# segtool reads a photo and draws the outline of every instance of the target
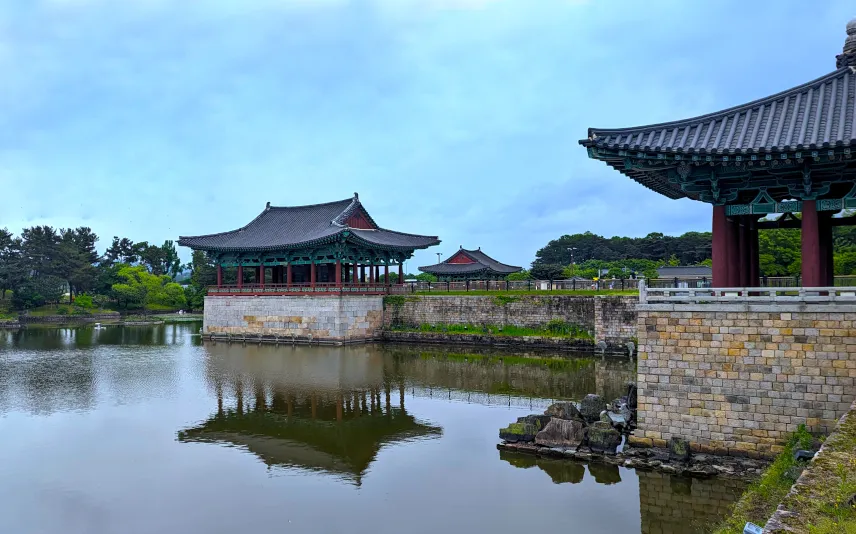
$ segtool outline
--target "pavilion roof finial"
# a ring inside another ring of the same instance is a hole
[[[354,199],[359,200],[359,197],[358,192],[354,192]]]
[[[852,67],[856,67],[856,17],[847,24],[846,29],[847,37],[844,44],[842,54],[836,56],[836,68]]]

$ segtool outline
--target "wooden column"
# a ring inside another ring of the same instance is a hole
[[[223,281],[223,270],[222,265],[218,264],[217,267],[217,286],[221,288]]]
[[[291,286],[293,282],[292,266],[291,262],[288,262],[286,268],[286,284],[287,286]]]
[[[369,270],[368,277],[368,282],[369,284],[373,284],[375,280],[374,277],[374,267],[372,263],[370,263],[368,267],[368,272]]]
[[[399,272],[398,280],[398,284],[404,284],[404,279],[403,262],[398,263],[398,274]]]
[[[737,242],[738,258],[737,279],[739,287],[747,287],[749,284],[749,254],[748,248],[749,246],[747,220],[743,217],[735,217],[734,219],[737,226],[737,233],[738,244]]]
[[[712,239],[712,287],[727,287],[728,273],[728,255],[727,238],[728,234],[727,219],[724,205],[714,205],[713,210]]]
[[[759,237],[757,223],[757,218],[753,218],[749,224],[749,232],[748,236],[749,244],[749,287],[760,287],[759,247]]]
[[[264,265],[260,265],[257,269],[257,283],[261,286],[259,287],[264,288],[265,282],[265,269]]]
[[[740,285],[739,274],[739,262],[740,258],[739,251],[739,224],[735,218],[729,217],[727,221],[726,241],[727,245],[727,270],[726,287],[736,287]]]
[[[389,276],[389,268],[388,264],[384,264],[384,281],[385,285],[389,286],[390,285]]]
[[[834,245],[832,227],[832,218],[833,212],[826,211],[818,213],[819,225],[819,239],[821,255],[821,273],[823,285],[829,287],[834,286],[834,262],[833,251]]]
[[[825,278],[824,263],[822,259],[822,254],[820,236],[820,222],[815,200],[803,200],[801,237],[802,261],[802,287],[820,287],[825,285]]]
[[[337,287],[342,287],[342,267],[341,260],[337,258],[335,268],[335,282]]]
[[[316,284],[316,265],[314,261],[310,263],[310,286],[315,288]]]
[[[237,270],[237,286],[238,288],[242,288],[243,284],[243,267],[242,265],[238,265]]]

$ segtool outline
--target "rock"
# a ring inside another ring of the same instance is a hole
[[[533,424],[527,423],[513,423],[505,428],[499,430],[499,438],[511,443],[522,442],[531,442],[535,440],[535,436],[539,431]]]
[[[615,454],[617,447],[621,444],[622,440],[621,434],[613,428],[611,424],[605,422],[599,421],[587,427],[588,444],[593,451],[611,454]]]
[[[589,394],[582,400],[579,412],[587,422],[594,422],[599,420],[601,412],[607,408],[606,403],[600,395]]]
[[[617,466],[598,463],[589,463],[588,468],[589,472],[597,483],[607,485],[615,484],[621,482],[620,472]]]
[[[530,415],[526,416],[517,418],[517,423],[530,424],[534,426],[537,431],[543,430],[550,421],[552,417],[545,415]]]
[[[606,410],[600,413],[600,421],[606,422],[610,424],[614,427],[618,429],[624,429],[627,425],[627,421],[623,415],[610,411]]]
[[[814,457],[814,453],[810,451],[804,450],[798,450],[794,452],[794,460],[799,461],[809,461]]]
[[[546,409],[544,413],[547,416],[567,420],[582,420],[583,418],[579,410],[575,404],[571,402],[561,402],[553,404]]]
[[[669,457],[671,461],[688,462],[691,456],[691,451],[689,443],[685,438],[674,436],[670,439],[669,446]]]
[[[535,437],[535,444],[548,447],[575,448],[582,444],[585,438],[585,427],[582,421],[578,420],[566,420],[553,417],[549,422]]]
[[[626,402],[628,406],[631,410],[635,410],[637,407],[637,387],[635,383],[627,383],[627,389]]]

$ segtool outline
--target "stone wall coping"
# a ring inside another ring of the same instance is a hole
[[[788,304],[776,304],[772,303],[766,304],[690,304],[637,304],[637,311],[693,312],[759,312],[778,313],[782,312],[803,313],[856,313],[856,304],[814,304],[810,303]]]

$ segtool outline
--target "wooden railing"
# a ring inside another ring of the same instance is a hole
[[[208,296],[251,296],[308,295],[316,295],[320,296],[331,295],[361,294],[366,295],[383,295],[393,292],[404,292],[403,289],[395,290],[397,286],[388,286],[381,284],[346,284],[339,286],[334,283],[317,283],[313,285],[308,283],[294,283],[292,284],[267,284],[263,286],[256,284],[231,285],[213,286],[208,288]]]
[[[720,304],[737,303],[760,304],[839,303],[856,304],[856,287],[819,287],[815,288],[797,287],[769,287],[765,288],[751,287],[723,288],[652,288],[641,285],[639,294],[640,304]]]

